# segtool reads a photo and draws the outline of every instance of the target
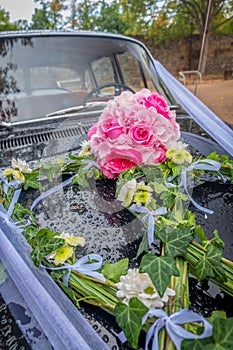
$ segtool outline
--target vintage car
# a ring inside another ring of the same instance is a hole
[[[182,140],[189,144],[194,156],[207,155],[213,151],[233,157],[233,134],[231,128],[222,122],[206,108],[177,81],[152,56],[146,47],[140,42],[132,38],[107,33],[79,32],[27,31],[29,32],[0,32],[0,169],[9,167],[13,158],[26,160],[32,166],[36,166],[39,161],[52,161],[57,158],[66,157],[70,152],[78,153],[82,142],[86,140],[88,130],[98,118],[107,102],[124,91],[136,92],[144,88],[159,92],[168,101],[171,110],[176,111],[176,120],[180,124]],[[129,345],[122,345],[117,335],[120,331],[113,318],[102,311],[95,312],[92,307],[82,306],[79,312],[43,269],[34,267],[30,259],[30,250],[26,242],[21,238],[12,236],[12,231],[0,215],[1,242],[0,246],[1,258],[0,299],[0,340],[2,349],[113,349],[130,349]],[[116,209],[109,211],[114,191],[111,182],[102,182],[97,189],[99,193],[96,207],[93,203],[92,192],[74,192],[66,193],[66,200],[62,197],[51,196],[36,208],[37,221],[43,226],[52,227],[63,231],[65,221],[72,232],[82,227],[82,232],[89,241],[93,250],[113,261],[118,257],[134,255],[135,241],[140,238],[141,227],[139,222],[130,226],[132,216]],[[196,190],[196,197],[214,208],[216,214],[208,220],[196,210],[196,215],[200,223],[211,233],[214,228],[222,229],[225,243],[224,254],[228,259],[232,259],[232,184],[217,184],[210,181],[208,185],[201,183]],[[193,310],[198,310],[206,315],[216,308],[222,309],[232,316],[231,298],[213,286],[205,282],[197,283],[194,277],[190,276],[190,299]],[[20,195],[19,202],[29,208],[36,196],[28,191]],[[133,229],[134,237],[125,242],[121,235],[130,235]],[[76,203],[82,202],[81,208],[72,206]],[[192,103],[191,113],[188,107]]]

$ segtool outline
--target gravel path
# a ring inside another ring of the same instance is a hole
[[[196,96],[203,102],[218,116],[224,121],[229,124],[233,124],[233,80],[221,80],[215,79],[217,80],[205,80],[197,85],[196,90]],[[187,85],[187,88],[194,93],[195,91],[195,85]]]

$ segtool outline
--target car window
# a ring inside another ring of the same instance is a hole
[[[58,88],[65,89],[71,91],[75,91],[81,89],[81,82],[80,78],[74,70],[67,68],[52,66],[38,66],[36,67],[32,67],[30,71],[30,83],[31,89],[39,89],[54,88]]]
[[[103,57],[99,59],[92,62],[91,66],[97,85],[103,85],[111,82],[115,82],[114,74],[112,65],[110,57]]]
[[[128,88],[136,92],[145,86],[153,91],[157,90],[151,70],[152,62],[145,50],[138,44],[127,40],[92,36],[86,37],[66,36],[30,37],[0,38],[0,102],[1,112],[0,119],[4,121],[18,122],[37,119],[60,110],[81,105],[86,102],[101,99],[105,101]],[[108,84],[106,88],[102,85]]]
[[[124,83],[128,86],[129,86],[135,91],[137,91],[142,88],[145,87],[142,81],[142,68],[140,65],[140,63],[136,57],[132,55],[128,52],[128,51],[124,53],[117,56],[121,71],[124,78]],[[146,80],[147,88],[154,90],[154,85],[152,81],[145,71],[144,73]]]

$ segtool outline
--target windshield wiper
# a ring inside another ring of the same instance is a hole
[[[60,110],[47,114],[46,113],[46,117],[65,116],[80,113],[78,112],[88,111],[86,110],[90,111],[95,110],[93,111],[98,111],[98,109],[102,109],[101,110],[106,106],[107,102],[99,101],[95,102],[90,102],[83,105],[72,107]]]

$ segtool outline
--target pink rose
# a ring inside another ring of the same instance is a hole
[[[162,115],[167,119],[171,119],[172,117],[172,115],[169,107],[164,97],[159,94],[160,93],[154,92],[149,95],[144,97],[145,98],[140,98],[139,102],[145,106],[147,108],[148,108],[152,107],[156,109],[157,113],[161,114]]]
[[[154,162],[157,163],[162,163],[166,160],[166,156],[167,148],[162,144],[161,144],[157,146],[156,149]]]
[[[153,134],[151,134],[149,127],[148,127],[145,125],[139,125],[131,128],[129,132],[130,136],[135,143],[138,144],[147,146],[151,145],[154,139]]]
[[[106,135],[105,136],[111,139],[116,139],[123,133],[123,129],[122,126],[119,125],[118,121],[110,116],[109,116],[102,122],[101,127],[102,132]]]
[[[89,140],[90,140],[92,135],[95,134],[96,134],[97,130],[97,124],[95,124],[97,123],[93,124],[89,130],[87,135],[88,139]]]
[[[98,164],[99,164],[102,171],[106,177],[111,178],[116,178],[121,172],[130,168],[134,166],[137,166],[141,164],[142,158],[141,153],[135,150],[131,149],[119,150],[115,148],[113,148],[109,154],[106,157],[104,161],[98,160]]]

